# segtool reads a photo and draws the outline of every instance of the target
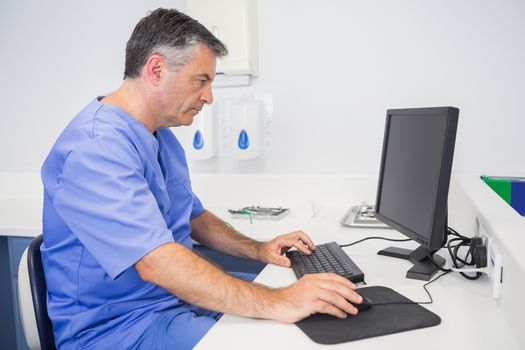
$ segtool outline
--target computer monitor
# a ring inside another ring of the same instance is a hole
[[[386,121],[375,210],[375,217],[420,244],[419,248],[411,250],[392,247],[382,250],[378,254],[410,260],[414,265],[407,273],[407,278],[411,278],[428,281],[431,277],[445,262],[444,258],[434,253],[444,246],[447,240],[447,202],[457,127],[459,109],[452,107],[437,107],[431,108],[391,109],[387,111]]]

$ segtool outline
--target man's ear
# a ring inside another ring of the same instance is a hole
[[[143,68],[144,70],[143,75],[144,73],[145,78],[155,86],[158,86],[160,82],[162,70],[167,68],[165,59],[161,55],[153,54],[149,56],[147,61]]]

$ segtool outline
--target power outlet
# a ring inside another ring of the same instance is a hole
[[[479,236],[483,239],[485,244],[487,248],[487,265],[486,269],[492,285],[492,293],[494,298],[499,298],[501,294],[501,288],[503,281],[503,257],[499,249],[498,245],[496,241],[490,234],[488,230],[479,222]]]

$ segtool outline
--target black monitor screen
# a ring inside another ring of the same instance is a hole
[[[428,108],[393,110],[387,111],[387,117],[376,206],[377,217],[427,248],[435,250],[439,249],[443,243],[446,230],[447,200],[457,124],[458,109],[450,107],[440,107],[436,108]]]

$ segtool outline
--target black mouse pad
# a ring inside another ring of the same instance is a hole
[[[314,342],[322,344],[335,344],[406,331],[438,325],[441,321],[440,317],[417,304],[401,304],[373,305],[377,303],[400,302],[412,302],[408,299],[390,288],[376,286],[357,289],[359,293],[372,301],[372,308],[355,316],[349,316],[345,319],[340,319],[333,316],[322,314],[313,315],[295,324]]]

